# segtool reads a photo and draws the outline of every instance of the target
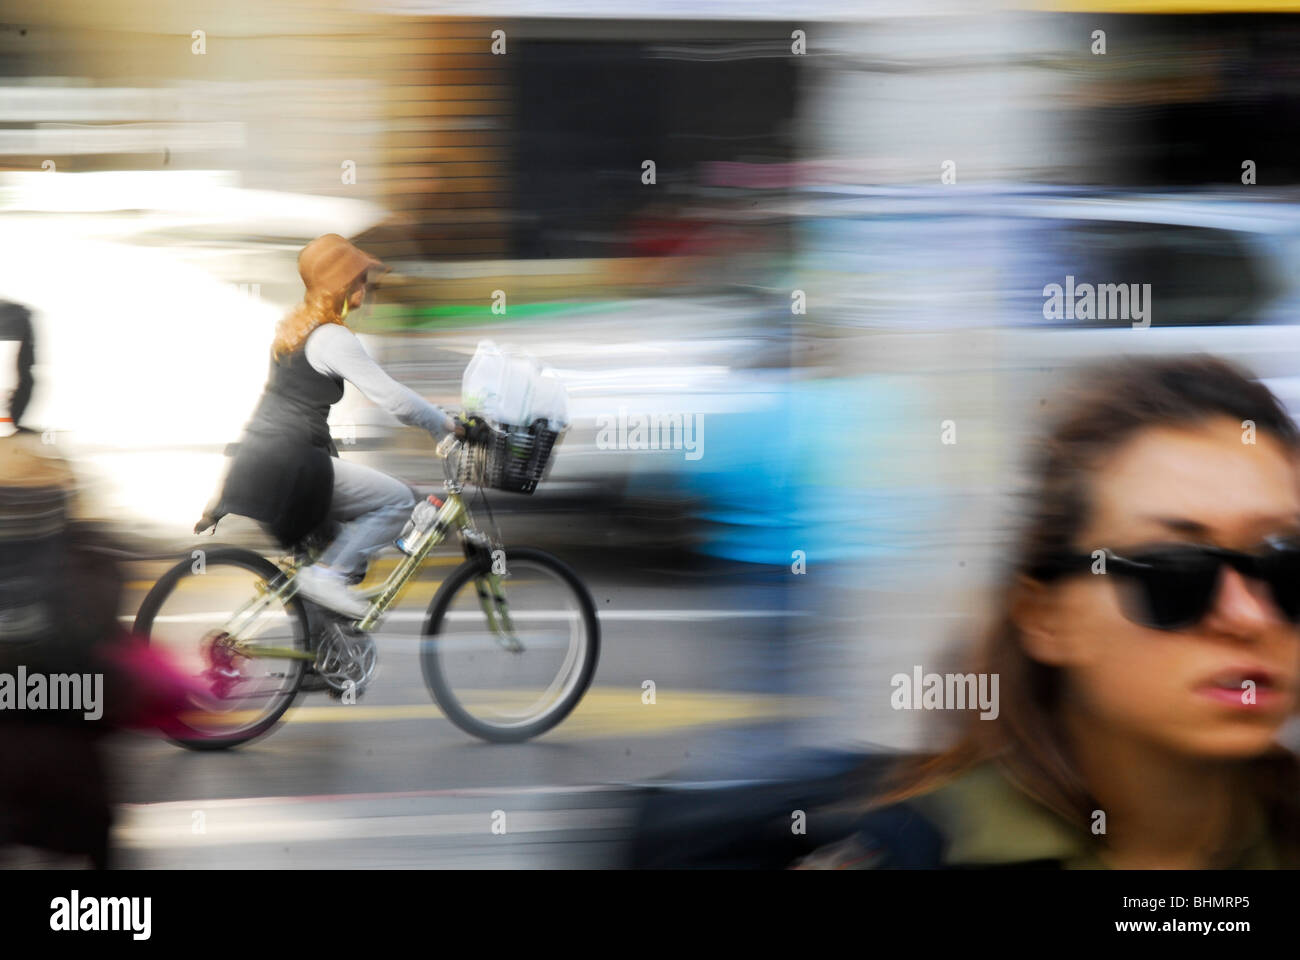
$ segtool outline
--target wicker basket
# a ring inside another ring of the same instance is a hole
[[[506,425],[494,425],[491,437],[487,442],[475,444],[466,448],[462,456],[460,471],[460,482],[511,492],[531,494],[543,477],[550,462],[559,433],[548,428],[545,420],[537,420],[528,428]]]

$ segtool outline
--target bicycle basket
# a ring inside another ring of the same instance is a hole
[[[495,425],[490,441],[467,448],[461,459],[461,482],[511,492],[531,494],[543,478],[551,460],[553,449],[560,433],[547,428],[545,420],[537,420],[528,428],[506,425]]]

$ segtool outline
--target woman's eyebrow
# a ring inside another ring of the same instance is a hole
[[[1211,528],[1205,524],[1185,518],[1159,516],[1155,515],[1148,515],[1141,518],[1159,525],[1173,532],[1191,536],[1204,536],[1211,532]]]
[[[1159,525],[1172,532],[1193,537],[1208,537],[1213,531],[1212,526],[1186,518],[1178,517],[1167,517],[1156,515],[1146,515],[1140,519]],[[1277,527],[1300,528],[1300,515],[1261,515],[1257,518],[1252,518],[1253,523],[1261,527]]]

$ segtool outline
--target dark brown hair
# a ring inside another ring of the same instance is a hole
[[[1300,452],[1300,432],[1271,392],[1233,365],[1207,355],[1153,359],[1124,359],[1082,369],[1042,442],[1032,451],[1032,487],[1017,551],[998,594],[997,611],[977,655],[977,672],[999,675],[1001,711],[998,720],[982,720],[972,711],[957,744],[938,755],[909,761],[896,768],[874,805],[882,805],[926,793],[980,762],[993,761],[1011,782],[1070,822],[1086,827],[1095,804],[1071,759],[1060,716],[1061,671],[1028,657],[1012,612],[1019,578],[1053,553],[1071,549],[1089,520],[1091,483],[1101,463],[1141,430],[1167,426],[1189,426],[1224,416],[1237,422],[1252,421],[1257,432],[1277,438],[1291,455]],[[1300,844],[1300,764],[1282,748],[1251,761],[1258,775],[1254,781],[1269,811],[1290,864],[1298,862]]]

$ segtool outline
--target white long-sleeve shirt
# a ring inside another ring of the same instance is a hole
[[[312,368],[323,375],[341,377],[355,386],[372,402],[389,412],[404,424],[422,427],[439,440],[454,429],[453,419],[437,406],[426,401],[414,391],[390,377],[369,355],[361,342],[351,330],[341,324],[329,323],[317,327],[308,337],[305,344],[305,356]]]

